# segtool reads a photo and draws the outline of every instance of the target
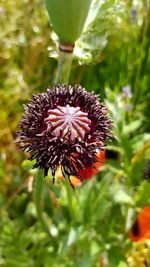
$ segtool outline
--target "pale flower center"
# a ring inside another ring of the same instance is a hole
[[[90,127],[91,121],[92,120],[88,119],[88,115],[86,112],[82,112],[79,107],[72,107],[68,105],[64,106],[66,107],[61,106],[57,106],[56,109],[52,109],[48,110],[48,116],[45,120],[48,129],[52,130],[55,135],[56,136],[60,138],[66,139],[68,141],[72,141],[76,138],[80,138],[83,139],[86,133],[90,131]]]

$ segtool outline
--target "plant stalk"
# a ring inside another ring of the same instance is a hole
[[[71,71],[72,62],[73,54],[73,50],[72,52],[68,52],[60,50],[59,49],[58,64],[58,68],[56,74],[55,81],[53,82],[58,83],[67,84],[69,83],[69,79]]]
[[[43,203],[42,199],[43,183],[43,177],[40,171],[37,171],[36,175],[34,191],[34,196],[36,209],[38,218],[41,223],[41,226],[42,224],[44,230],[49,234],[50,234],[48,227],[48,226],[45,221],[43,217]]]
[[[71,70],[72,63],[73,51],[74,46],[60,44],[59,47],[59,52],[58,67],[55,79],[55,83],[59,83],[68,84]],[[40,171],[37,171],[35,182],[34,196],[37,213],[37,215],[42,226],[45,231],[46,232],[50,235],[48,226],[43,216],[42,194],[43,190],[43,176]],[[72,204],[72,189],[70,185],[68,177],[66,177],[66,189],[68,201],[69,208],[71,216],[72,218],[74,215]],[[62,49],[63,47],[63,51]]]
[[[70,183],[69,178],[66,174],[65,176],[65,182],[66,192],[68,205],[70,213],[72,219],[74,219],[75,216],[74,211],[73,204],[73,200],[72,202],[73,198],[72,194],[73,192],[73,188],[72,188]]]

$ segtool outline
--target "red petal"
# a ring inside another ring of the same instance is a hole
[[[99,161],[94,164],[94,165],[83,170],[80,170],[80,174],[83,180],[90,179],[99,172],[102,168],[103,164],[105,161],[105,151],[103,150],[99,150],[96,156],[97,156],[97,157]]]

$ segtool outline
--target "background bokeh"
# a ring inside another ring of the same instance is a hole
[[[15,1],[1,0],[0,7],[0,267],[9,267],[104,267],[150,266],[150,244],[147,240],[144,244],[135,245],[130,240],[128,234],[137,213],[141,208],[150,203],[150,191],[148,163],[150,156],[150,58],[149,50],[150,40],[150,8],[149,1],[143,0],[120,0],[94,1],[86,26],[81,38],[77,41],[71,74],[70,83],[80,83],[88,90],[98,92],[108,107],[109,115],[114,123],[114,130],[115,140],[107,146],[108,160],[102,172],[89,181],[85,182],[81,188],[75,190],[72,194],[71,209],[65,186],[58,178],[53,186],[50,177],[43,178],[44,190],[42,204],[44,217],[49,227],[49,234],[44,232],[36,212],[34,198],[34,184],[35,172],[32,168],[32,163],[28,162],[25,156],[15,144],[17,127],[23,112],[23,104],[27,103],[34,93],[45,91],[47,87],[53,83],[58,64],[57,39],[49,23],[44,4],[42,0],[13,0]]]

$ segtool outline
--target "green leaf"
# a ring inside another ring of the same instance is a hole
[[[128,267],[128,266],[125,262],[121,261],[118,266],[119,267]]]
[[[134,205],[134,201],[133,200],[126,192],[121,189],[116,193],[114,200],[115,198],[116,203],[122,203]]]
[[[108,252],[108,257],[109,265],[107,266],[111,267],[115,267],[119,265],[117,264],[120,264],[121,261],[124,260],[125,257],[123,252],[119,246],[118,247],[116,246],[117,247],[112,247]]]
[[[137,130],[140,126],[142,122],[141,120],[136,120],[138,121],[133,121],[129,124],[124,126],[124,133],[128,134]]]
[[[22,167],[26,170],[31,170],[32,169],[34,164],[35,164],[36,160],[31,160],[33,161],[28,160],[24,160],[22,163]]]
[[[150,201],[150,184],[149,182],[145,180],[146,181],[143,181],[137,189],[137,191],[135,197],[135,201],[137,206],[143,207],[149,203]]]
[[[134,205],[134,203],[133,198],[124,190],[126,189],[121,188],[120,185],[114,185],[110,190],[110,191],[113,196],[113,200],[114,198],[115,203]]]
[[[89,253],[85,253],[83,258],[79,264],[78,266],[81,267],[92,267],[92,261],[91,257]]]

